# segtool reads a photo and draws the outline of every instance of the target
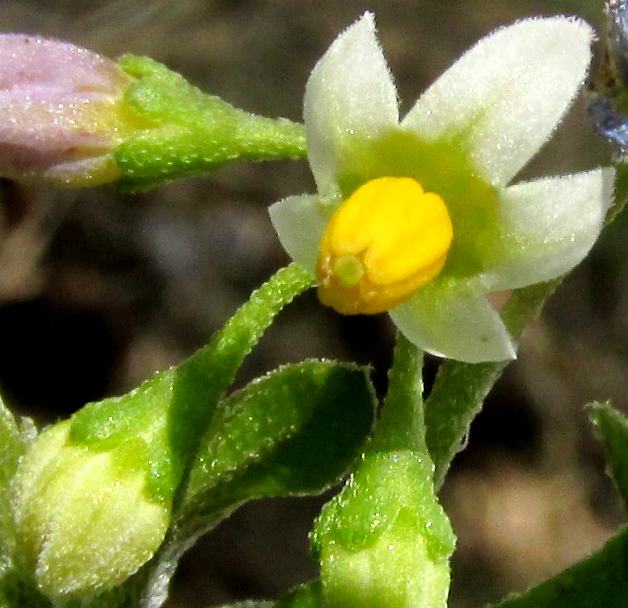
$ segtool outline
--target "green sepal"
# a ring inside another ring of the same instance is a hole
[[[161,503],[170,503],[184,464],[183,454],[176,452],[169,433],[169,427],[172,423],[170,412],[174,393],[173,389],[177,373],[176,369],[156,374],[138,388],[125,395],[88,404],[72,416],[69,443],[78,446],[87,446],[94,452],[113,452],[119,466],[129,470],[145,468],[147,474],[146,492],[149,498]]]
[[[313,547],[318,554],[327,542],[339,543],[349,551],[359,551],[374,544],[380,536],[392,528],[402,512],[406,512],[421,536],[432,559],[437,560],[448,557],[452,554],[455,542],[449,521],[434,494],[432,484],[433,465],[419,453],[407,451],[385,453],[367,453],[358,468],[340,494],[326,505],[317,521],[312,537]],[[414,531],[408,530],[408,537],[412,538]]]
[[[303,126],[285,119],[272,119],[252,114],[238,109],[217,97],[205,94],[189,83],[181,76],[155,61],[144,57],[125,55],[119,61],[120,68],[136,79],[126,90],[124,101],[130,111],[145,121],[147,129],[127,139],[115,149],[114,158],[122,174],[117,184],[123,189],[133,191],[148,189],[178,178],[206,173],[229,161],[240,159],[253,160],[273,160],[287,158],[303,158],[306,154],[305,132]]]
[[[628,512],[628,419],[608,403],[603,404],[594,403],[588,405],[590,421],[594,424],[600,439],[604,444],[607,453],[609,472],[622,496],[624,507]]]
[[[179,536],[186,537],[214,522],[217,515],[247,500],[257,498],[322,492],[339,479],[361,451],[372,427],[374,415],[374,395],[366,370],[351,364],[313,360],[280,368],[253,382],[227,399],[216,413],[197,454],[178,518]]]
[[[368,452],[341,493],[326,505],[315,526],[312,538],[314,551],[321,561],[322,579],[326,604],[330,608],[410,608],[414,606],[425,608],[445,608],[450,583],[449,560],[455,545],[455,538],[449,521],[433,492],[433,467],[431,461],[420,453],[402,450],[388,453]]]

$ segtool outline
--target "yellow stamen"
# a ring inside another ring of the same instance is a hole
[[[322,238],[319,258],[316,271],[319,297],[323,303],[344,314],[373,314],[389,310],[407,299],[415,290],[435,278],[443,268],[453,237],[452,223],[445,203],[437,194],[425,191],[419,183],[411,178],[383,177],[368,182],[356,190],[339,208],[332,217]]]

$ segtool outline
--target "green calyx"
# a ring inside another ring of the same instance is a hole
[[[383,453],[367,452],[345,489],[326,506],[316,525],[313,537],[313,546],[321,561],[323,586],[327,605],[331,608],[404,608],[414,606],[429,608],[444,608],[449,586],[449,560],[454,548],[454,537],[448,519],[434,496],[432,484],[433,467],[430,461],[418,453],[409,451]]]
[[[202,174],[233,160],[271,160],[306,157],[305,132],[303,126],[284,119],[271,119],[242,111],[216,97],[205,94],[186,81],[183,77],[151,59],[126,54],[119,61],[120,68],[136,79],[126,90],[124,100],[128,108],[150,126],[122,142],[115,150],[114,157],[121,173],[119,186],[127,190],[144,190],[181,177]]]
[[[359,551],[373,545],[380,535],[394,528],[401,512],[406,512],[414,522],[412,530],[407,530],[412,536],[416,530],[420,530],[430,556],[435,560],[448,558],[453,551],[454,543],[450,525],[433,493],[432,484],[433,465],[419,453],[407,451],[366,454],[344,490],[326,506],[317,523],[313,537],[314,547],[321,551],[323,543],[331,541],[339,543],[350,551]]]
[[[180,454],[176,452],[169,426],[171,422],[171,396],[173,381],[173,371],[159,373],[139,387],[126,395],[88,404],[72,416],[69,437],[70,444],[87,448],[95,453],[110,452],[121,468],[143,470],[146,477],[146,494],[149,499],[169,506],[184,465]]]

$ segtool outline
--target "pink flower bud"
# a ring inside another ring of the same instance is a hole
[[[65,42],[18,34],[3,34],[0,38],[0,175],[21,181],[46,182],[69,187],[93,185],[114,180],[118,177],[118,170],[110,153],[127,135],[132,125],[122,102],[124,92],[132,80],[116,63],[87,50]]]

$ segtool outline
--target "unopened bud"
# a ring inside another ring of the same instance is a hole
[[[204,94],[175,72],[148,58],[125,55],[117,63],[88,50],[65,42],[18,34],[0,34],[0,176],[31,183],[42,183],[60,187],[86,187],[114,181],[126,189],[146,189],[180,177],[201,174],[237,159],[266,160],[289,157],[301,158],[306,152],[304,128],[285,119],[271,119],[241,111],[216,97]]]
[[[18,34],[2,34],[0,40],[0,176],[23,181],[69,187],[89,186],[112,181],[120,176],[112,154],[115,147],[140,125],[123,103],[123,96],[132,79],[114,62],[95,53],[65,42]]]
[[[163,539],[170,519],[170,504],[146,495],[147,472],[144,466],[142,440],[122,442],[108,451],[78,444],[71,440],[71,420],[54,425],[42,433],[21,461],[13,485],[13,506],[20,552],[24,567],[33,574],[41,590],[50,597],[91,594],[113,587],[138,570],[154,553]]]
[[[324,510],[316,525],[313,542],[321,562],[321,575],[326,607],[334,608],[446,608],[450,580],[449,559],[454,549],[454,538],[449,521],[434,495],[432,483],[433,466],[428,458],[409,451],[367,454],[345,488]]]

